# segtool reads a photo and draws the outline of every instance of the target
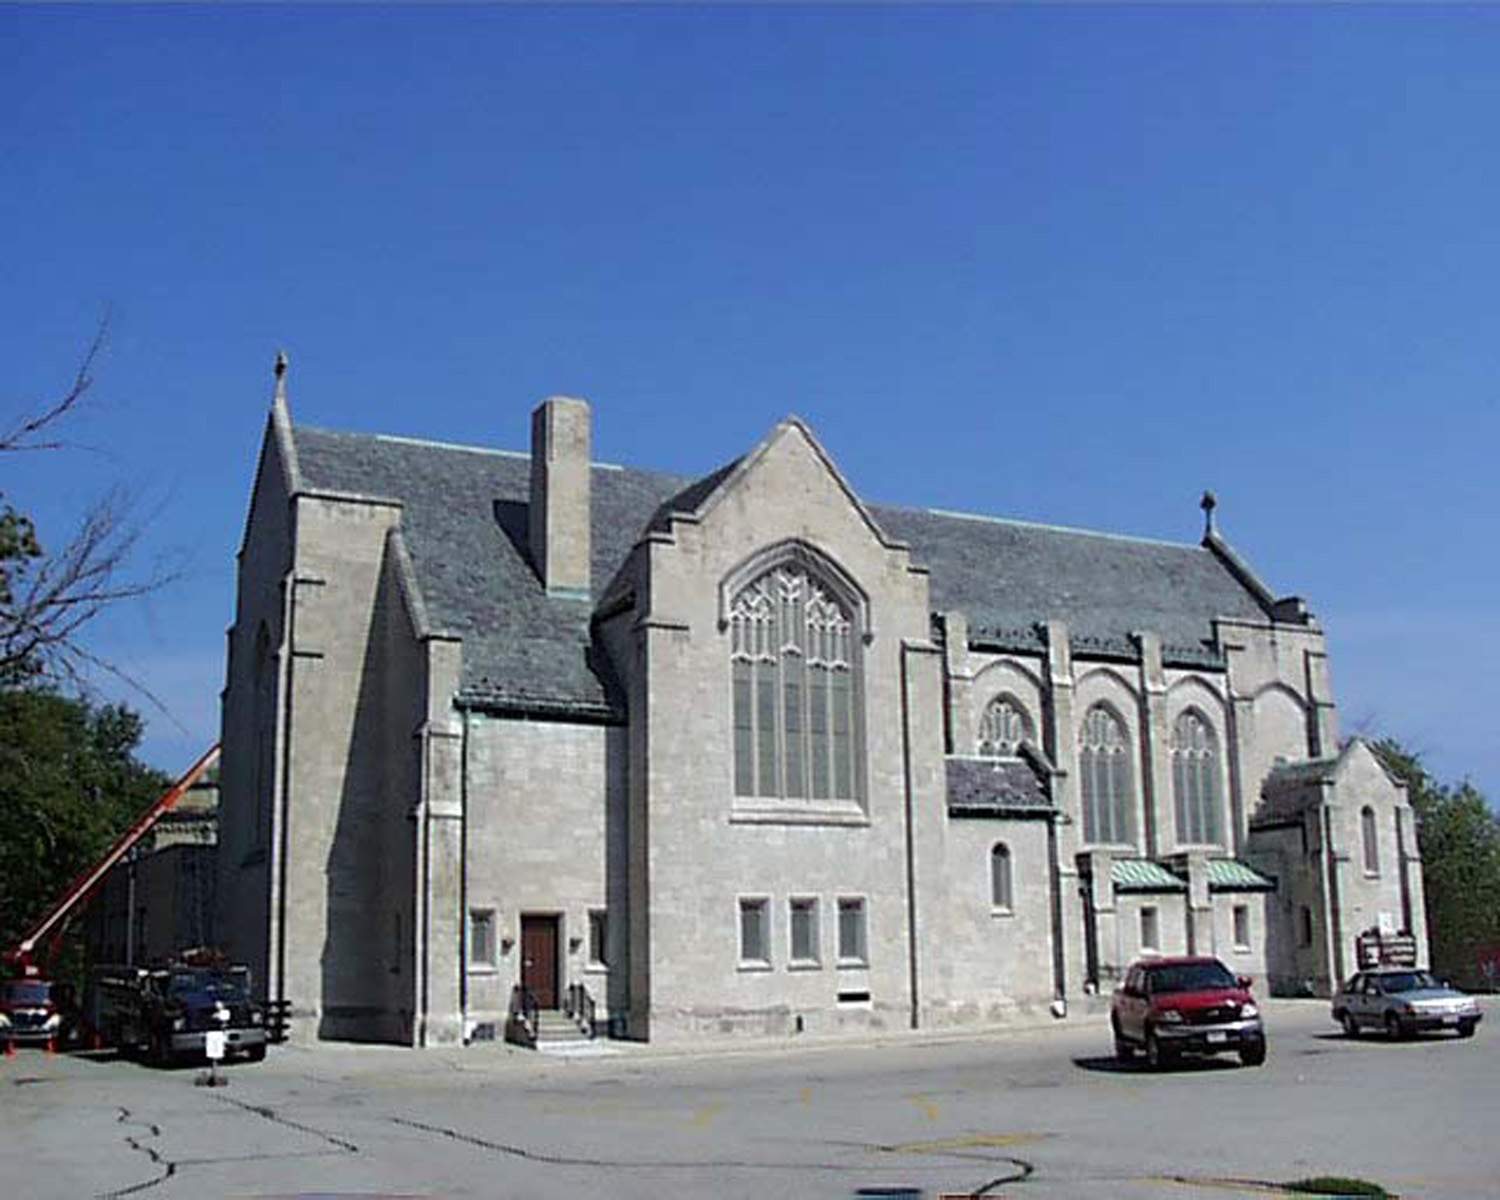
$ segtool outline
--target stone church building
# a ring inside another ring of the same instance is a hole
[[[294,424],[279,377],[252,489],[223,697],[218,927],[269,997],[291,1003],[294,1036],[428,1045],[495,1035],[523,1011],[591,1000],[599,1029],[651,1041],[997,1023],[1017,1014],[1097,1008],[1131,961],[1145,954],[1212,953],[1269,992],[1322,992],[1354,970],[1356,934],[1413,930],[1427,959],[1421,871],[1407,797],[1362,742],[1340,743],[1323,632],[1300,599],[1274,596],[1215,529],[1210,497],[1202,544],[1172,544],[980,516],[879,506],[858,496],[806,424],[789,417],[740,458],[698,480],[592,462],[589,405],[553,397],[534,411],[529,454],[320,429]]]

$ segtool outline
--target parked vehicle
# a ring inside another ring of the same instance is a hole
[[[182,1057],[203,1055],[209,1031],[224,1031],[226,1056],[241,1054],[256,1062],[265,1057],[267,1040],[264,1010],[250,999],[248,969],[175,965],[152,969],[116,966],[96,968],[91,978],[85,1013],[104,1044],[129,1052],[143,1052],[160,1065],[168,1065]]]
[[[1410,1037],[1418,1032],[1451,1029],[1464,1038],[1472,1036],[1482,1016],[1477,1000],[1447,985],[1426,971],[1403,968],[1388,968],[1359,972],[1348,980],[1332,1000],[1332,1015],[1350,1038],[1358,1037],[1365,1028],[1381,1030],[1392,1039]]]
[[[0,982],[0,1048],[20,1044],[46,1045],[55,1048],[70,1041],[75,1032],[77,1010],[73,986],[35,977],[24,977]]]
[[[1210,957],[1173,957],[1142,960],[1131,966],[1112,1000],[1111,1020],[1116,1058],[1128,1062],[1141,1050],[1152,1067],[1165,1067],[1184,1055],[1206,1055],[1235,1051],[1245,1066],[1259,1066],[1266,1058],[1267,1042],[1259,1010],[1250,993],[1250,979],[1233,975],[1220,960]]]

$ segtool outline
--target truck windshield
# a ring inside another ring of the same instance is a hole
[[[245,991],[240,981],[232,976],[215,972],[198,971],[194,972],[173,972],[168,987],[168,994],[176,996],[191,994],[197,996],[207,996],[219,999],[239,1001],[246,999]]]
[[[1233,988],[1237,986],[1236,980],[1222,964],[1213,962],[1181,964],[1156,968],[1148,972],[1149,990],[1154,995],[1170,993]]]
[[[0,992],[6,1002],[15,1005],[46,1005],[49,1001],[49,984],[37,982],[11,982],[3,985],[3,992]]]

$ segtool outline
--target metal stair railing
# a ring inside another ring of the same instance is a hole
[[[568,1016],[578,1023],[591,1040],[596,1037],[597,1019],[596,1004],[584,983],[578,982],[568,986],[565,1004],[565,1010]]]
[[[523,985],[517,984],[512,989],[510,1008],[511,1017],[520,1021],[531,1045],[536,1045],[540,1027],[539,1006],[535,994]]]

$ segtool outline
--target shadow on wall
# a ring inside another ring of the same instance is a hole
[[[320,960],[322,988],[318,1032],[319,1039],[411,1044],[413,978],[410,916],[415,885],[414,854],[415,832],[407,813],[420,792],[420,741],[412,736],[420,723],[421,694],[419,664],[413,649],[410,664],[403,661],[398,623],[406,617],[388,563],[384,563],[370,623],[336,821],[325,870],[327,927]]]

